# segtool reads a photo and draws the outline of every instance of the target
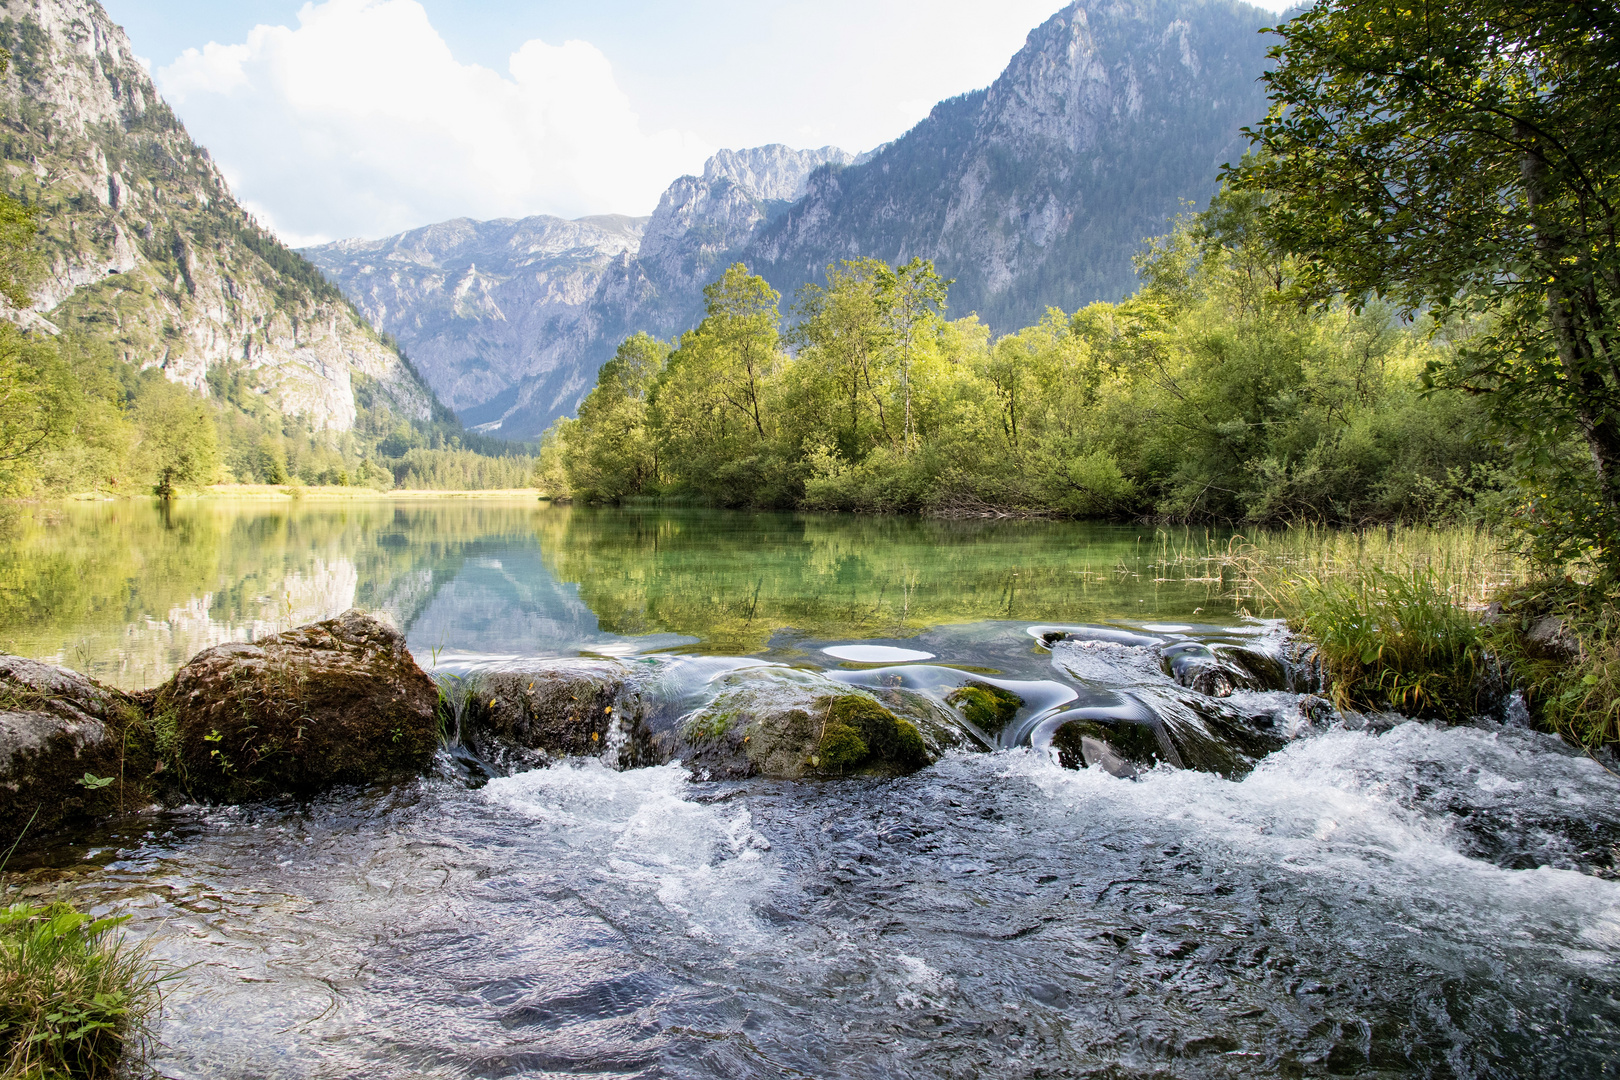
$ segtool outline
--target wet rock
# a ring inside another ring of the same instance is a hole
[[[1297,713],[1301,723],[1312,728],[1328,728],[1338,719],[1338,712],[1331,702],[1320,696],[1311,694],[1302,696],[1297,703]]]
[[[761,776],[786,779],[908,773],[935,761],[946,738],[960,738],[943,725],[940,709],[919,695],[896,689],[870,691],[841,684],[816,673],[783,668],[751,668],[729,673],[716,681],[713,700],[655,739],[668,757],[679,757],[697,771],[719,779]]]
[[[946,696],[946,702],[959,711],[964,719],[992,739],[999,735],[1015,717],[1018,710],[1025,704],[1023,699],[1007,690],[977,681],[971,681]]]
[[[193,658],[156,692],[152,715],[159,750],[176,765],[180,785],[191,797],[237,801],[282,793],[309,794],[337,784],[364,783],[422,773],[430,763],[438,740],[438,688],[415,663],[400,632],[363,613],[353,611],[253,643],[233,643],[208,649]]]
[[[0,845],[7,849],[27,831],[27,840],[35,841],[62,827],[81,824],[150,802],[153,766],[152,734],[139,700],[70,670],[19,657],[0,654]]]
[[[1194,642],[1177,642],[1161,650],[1163,670],[1180,685],[1196,692],[1219,698],[1229,697],[1235,690],[1288,690],[1290,682],[1288,667],[1281,659],[1238,646],[1221,643],[1210,645]]]
[[[1151,725],[1139,723],[1104,724],[1094,720],[1069,720],[1059,725],[1053,734],[1052,745],[1063,768],[1078,769],[1098,765],[1112,775],[1122,778],[1134,778],[1141,767],[1151,767],[1162,758],[1160,738]]]
[[[448,693],[461,700],[459,733],[462,743],[481,760],[506,773],[544,765],[565,757],[589,756],[602,758],[617,769],[662,764],[667,758],[653,740],[649,704],[639,692],[636,664],[612,659],[564,658],[520,663],[446,684]]]

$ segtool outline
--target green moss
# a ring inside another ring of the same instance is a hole
[[[836,726],[849,729],[865,746],[866,756],[857,763],[867,767],[908,770],[927,764],[926,748],[916,727],[908,721],[901,719],[877,702],[866,696],[853,694],[833,699],[824,705],[818,702],[818,707],[826,709],[826,731],[831,732]]]
[[[693,741],[718,739],[724,736],[740,716],[736,710],[721,710],[701,713],[691,718],[685,725],[684,734],[687,739]]]
[[[840,773],[858,764],[868,756],[869,750],[867,743],[853,727],[839,721],[829,721],[819,741],[817,754],[813,762],[816,767]]]
[[[947,695],[946,701],[962,713],[964,718],[990,736],[998,735],[1012,720],[1024,702],[1020,697],[1006,690],[981,682],[971,682]]]

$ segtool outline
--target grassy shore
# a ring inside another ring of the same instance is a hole
[[[386,490],[357,486],[335,486],[288,484],[220,484],[181,494],[180,499],[353,501],[358,500],[379,500],[410,501],[456,499],[536,499],[541,496],[537,488],[475,490],[397,489]],[[147,498],[151,496],[116,496],[99,493],[83,493],[64,497],[73,501],[110,501],[122,498]]]
[[[1506,536],[1476,529],[1383,528],[1359,532],[1306,527],[1220,538],[1161,534],[1159,566],[1220,583],[1241,611],[1287,619],[1294,630],[1317,648],[1332,696],[1341,709],[1396,711],[1449,722],[1501,711],[1511,692],[1519,690],[1534,722],[1585,749],[1620,745],[1620,590],[1573,566],[1556,570],[1534,566],[1509,551]]]

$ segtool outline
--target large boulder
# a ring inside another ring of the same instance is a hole
[[[62,827],[81,824],[150,802],[154,768],[153,739],[141,706],[134,698],[70,670],[16,656],[0,655],[0,851],[11,846],[26,832],[30,842]]]
[[[635,663],[611,659],[561,658],[518,662],[464,676],[447,676],[444,681],[454,711],[460,743],[483,763],[504,772],[537,767],[567,757],[594,756],[619,769],[661,764],[665,759],[653,743],[649,702],[638,690],[656,676],[654,660]]]
[[[221,645],[198,654],[156,692],[152,716],[159,749],[174,765],[179,783],[191,797],[237,801],[284,793],[306,795],[338,784],[360,784],[421,773],[429,765],[438,742],[438,687],[417,665],[399,631],[362,612],[353,611],[256,642]]]
[[[676,727],[655,737],[666,757],[678,757],[700,774],[716,778],[770,777],[783,779],[905,774],[932,763],[946,747],[962,742],[949,711],[920,695],[897,690],[874,691],[837,682],[818,673],[779,667],[752,667],[731,672],[715,680],[712,700],[683,718]]]

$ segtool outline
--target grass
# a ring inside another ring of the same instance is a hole
[[[62,902],[45,905],[16,904],[0,911],[0,1077],[4,1080],[95,1080],[112,1077],[146,1056],[151,1023],[160,1003],[159,988],[165,977],[140,945],[131,943],[117,930],[129,917],[95,919]]]
[[[1499,701],[1503,688],[1500,640],[1484,617],[1493,598],[1530,581],[1531,567],[1503,550],[1498,536],[1477,529],[1385,528],[1355,532],[1305,526],[1224,539],[1183,537],[1179,544],[1164,536],[1157,562],[1161,573],[1185,575],[1218,584],[1227,599],[1247,614],[1285,617],[1297,634],[1317,647],[1329,693],[1339,708],[1361,711],[1392,710],[1411,716],[1457,722],[1485,712]]]
[[[1310,574],[1290,576],[1270,589],[1290,614],[1290,626],[1316,646],[1336,707],[1361,711],[1392,709],[1405,715],[1459,722],[1486,711],[1493,705],[1499,683],[1478,614],[1457,602],[1455,583],[1432,564],[1415,564],[1396,571],[1373,565],[1329,578]]]

